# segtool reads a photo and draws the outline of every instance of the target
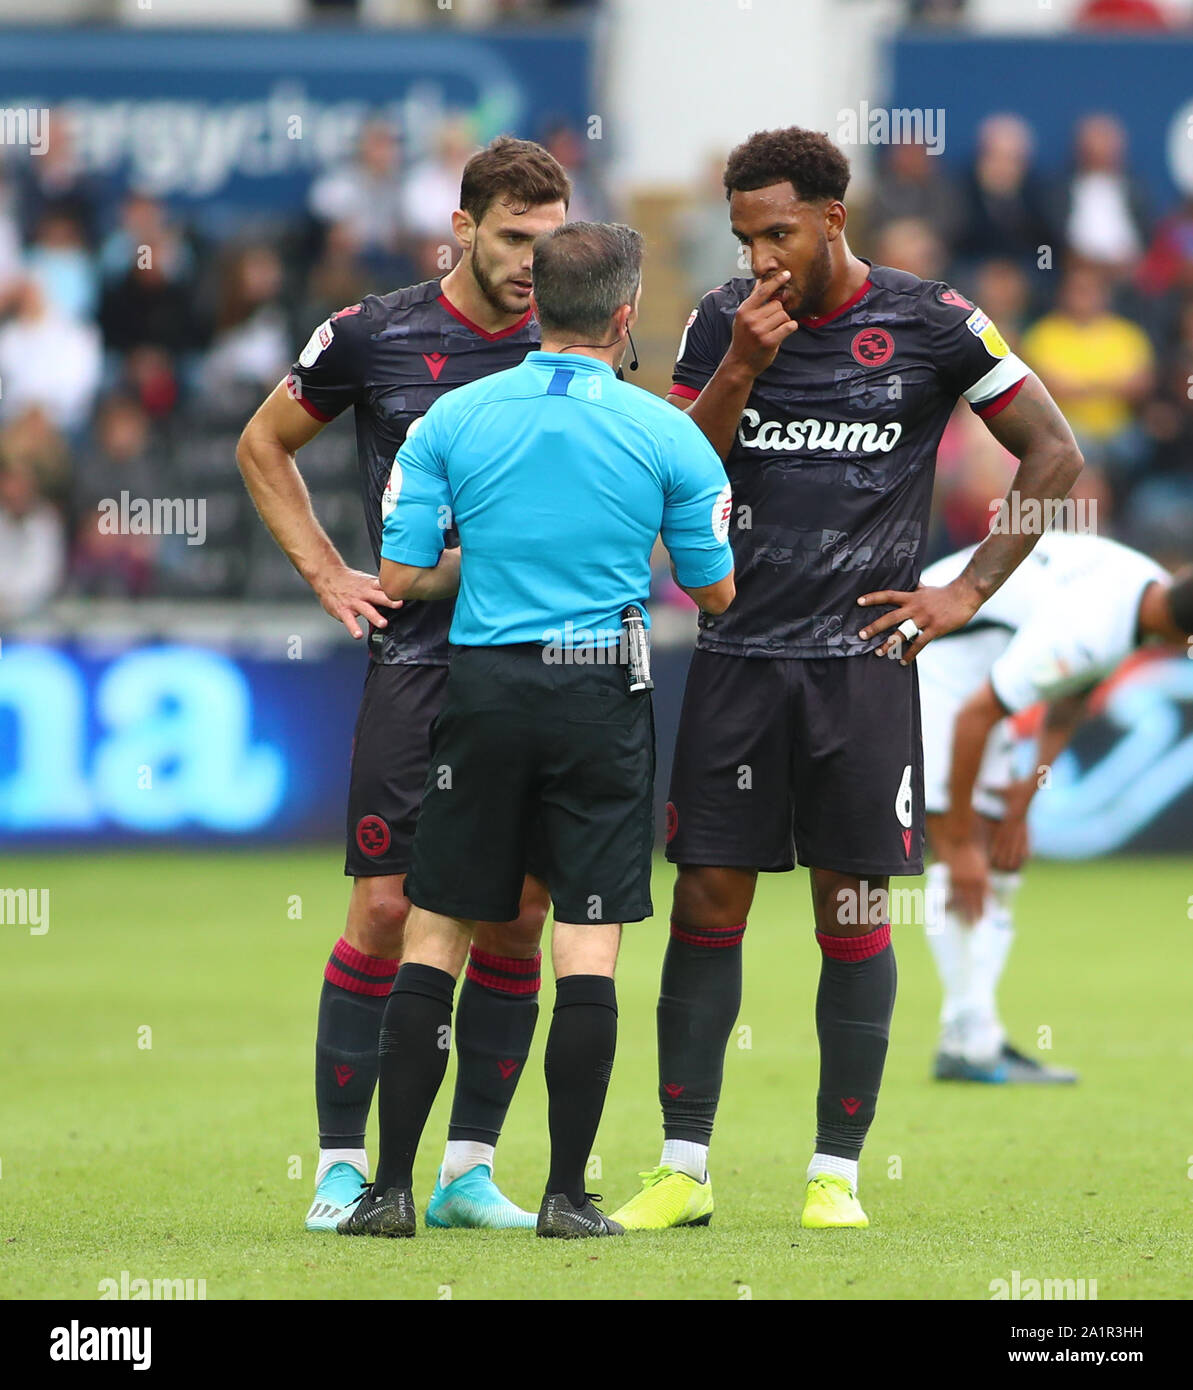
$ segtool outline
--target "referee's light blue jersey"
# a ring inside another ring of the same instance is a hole
[[[455,521],[462,551],[460,589],[449,639],[459,646],[487,646],[529,642],[612,645],[620,636],[622,611],[629,603],[644,605],[650,589],[650,554],[660,532],[682,585],[691,588],[718,582],[730,573],[733,561],[729,544],[730,488],[720,460],[701,431],[684,413],[640,388],[619,381],[610,366],[592,357],[534,351],[518,366],[458,388],[438,399],[408,435],[397,455],[384,500],[383,558],[406,565],[433,568],[442,552],[445,528]]]

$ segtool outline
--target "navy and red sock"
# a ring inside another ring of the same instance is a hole
[[[356,950],[342,937],[337,941],[325,968],[318,1013],[315,1082],[320,1148],[325,1149],[363,1149],[367,1121],[378,1074],[378,1036],[387,998],[397,976],[399,960],[373,957]]]
[[[456,1041],[458,1068],[448,1141],[474,1141],[490,1145],[497,1144],[512,1097],[528,1056],[536,1024],[541,976],[541,952],[528,959],[497,956],[472,946],[456,1009]]]
[[[897,983],[897,975],[889,923],[861,936],[843,937],[817,931],[816,937],[823,953],[815,1016],[820,1047],[820,1081],[817,1102],[816,1152],[856,1161],[874,1116],[886,1056]]]
[[[704,928],[673,921],[664,960],[657,1016],[660,1097],[666,1139],[709,1145],[722,1085],[725,1050],[742,1002],[742,943],[746,926],[745,921],[731,926]]]

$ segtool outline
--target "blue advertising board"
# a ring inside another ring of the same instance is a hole
[[[910,32],[892,41],[889,102],[892,107],[945,111],[944,163],[962,169],[972,160],[979,123],[989,114],[1011,112],[1025,117],[1035,131],[1038,167],[1057,177],[1070,166],[1075,122],[1087,113],[1106,112],[1119,116],[1128,133],[1130,170],[1141,178],[1161,212],[1183,195],[1193,195],[1193,38],[1186,35],[1060,35],[1049,38],[972,36]]]
[[[352,734],[365,666],[360,648],[338,647],[314,659],[264,659],[196,645],[135,645],[117,651],[5,641],[0,662],[0,848],[78,849],[108,843],[235,844],[335,841],[342,839]],[[1193,660],[1161,655],[1127,669],[1104,690],[1100,712],[1055,763],[1050,784],[1033,802],[1031,824],[1035,850],[1042,855],[1079,859],[1123,851],[1186,852],[1193,843]],[[660,832],[689,651],[672,648],[655,651],[654,664],[657,740],[656,829]]]
[[[0,108],[63,109],[85,169],[118,187],[132,185],[191,209],[213,228],[253,211],[301,206],[311,178],[349,156],[362,123],[377,113],[390,116],[403,134],[409,157],[427,153],[434,131],[446,114],[467,113],[481,142],[503,131],[535,138],[546,122],[560,117],[583,129],[591,112],[590,43],[587,29],[436,33],[433,29],[320,29],[298,31],[102,30],[5,29],[0,40]]]

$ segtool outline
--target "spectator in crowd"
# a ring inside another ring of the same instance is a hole
[[[1189,537],[1193,535],[1193,296],[1185,299],[1180,308],[1174,340],[1162,357],[1165,365],[1155,397],[1144,407],[1143,424],[1154,447],[1147,474],[1130,496],[1128,526],[1134,540],[1153,552],[1163,549],[1167,555],[1172,540],[1181,537],[1188,560]]]
[[[1011,349],[1018,354],[1029,313],[1031,295],[1028,277],[1020,263],[1003,258],[997,258],[982,263],[972,277],[972,297],[999,329]]]
[[[0,565],[0,623],[12,622],[35,615],[60,589],[65,571],[65,542],[63,522],[56,508],[40,495],[34,475],[27,467],[4,460],[0,465]]]
[[[28,277],[21,282],[15,298],[14,315],[0,329],[0,381],[4,386],[0,399],[0,420],[10,419],[30,403],[39,404],[56,427],[69,435],[82,430],[86,425],[101,377],[102,355],[99,334],[94,326],[63,316],[48,300],[38,281]]]
[[[726,162],[724,152],[712,152],[705,161],[702,174],[690,201],[685,204],[676,217],[674,233],[686,289],[686,300],[693,308],[707,292],[733,277],[749,274],[739,261],[738,247],[728,229],[723,174]]]
[[[58,312],[69,318],[89,321],[94,319],[98,306],[98,279],[95,261],[87,245],[83,229],[74,217],[52,207],[43,214],[25,258],[27,273],[39,282],[47,298]]]
[[[1077,124],[1075,143],[1075,168],[1064,192],[1064,204],[1060,220],[1067,251],[1119,278],[1133,270],[1143,253],[1149,230],[1148,205],[1141,185],[1126,168],[1126,134],[1119,119],[1108,114],[1090,114]]]
[[[417,238],[440,243],[451,241],[450,218],[458,206],[460,185],[464,164],[475,151],[476,145],[469,122],[461,116],[443,122],[436,134],[434,155],[415,164],[402,186],[402,204],[406,223]]]
[[[38,491],[48,499],[63,507],[69,507],[71,500],[71,453],[66,441],[56,428],[42,404],[31,402],[18,410],[4,425],[0,435],[0,459],[32,472]]]
[[[601,222],[606,220],[612,213],[608,196],[592,173],[589,155],[594,142],[566,121],[558,120],[548,127],[541,142],[549,152],[563,167],[571,180],[572,194],[568,212],[569,220]]]
[[[194,250],[183,233],[172,227],[165,206],[157,199],[135,190],[125,197],[120,206],[119,222],[104,239],[99,254],[100,275],[104,284],[121,280],[144,259],[144,248],[169,243],[170,254],[163,268],[169,278],[187,285],[193,283],[196,268]]]
[[[364,294],[374,288],[367,270],[361,259],[359,244],[349,222],[339,222],[328,225],[321,252],[307,276],[304,307],[297,320],[304,325],[319,323],[341,308],[358,302]],[[399,279],[398,283],[413,283],[416,277],[412,274]]]
[[[104,199],[103,184],[83,168],[69,119],[63,110],[55,109],[49,113],[47,145],[43,154],[33,154],[28,147],[21,151],[26,157],[14,160],[13,168],[20,189],[21,223],[26,230],[36,227],[49,210],[65,214],[82,229],[85,244],[90,248],[96,245],[99,220]]]
[[[193,301],[193,283],[182,275],[179,263],[186,255],[181,236],[171,228],[165,228],[151,241],[139,244],[133,263],[118,277],[109,281],[103,290],[99,316],[106,348],[123,354],[146,345],[162,348],[173,354],[183,353],[196,345],[197,314]]]
[[[931,155],[923,143],[900,143],[886,146],[886,156],[876,177],[869,206],[869,216],[872,230],[879,231],[897,220],[916,219],[925,222],[949,249],[955,244],[964,224],[965,210],[959,188],[940,157]]]
[[[160,469],[152,460],[150,420],[139,401],[127,392],[117,391],[104,397],[96,411],[94,430],[95,441],[92,449],[83,454],[76,466],[73,491],[81,514],[93,511],[104,498],[118,499],[123,490],[133,497],[153,497],[160,492]]]
[[[1042,246],[1053,243],[1042,190],[1032,170],[1033,140],[1030,128],[1020,116],[1000,113],[986,118],[979,127],[977,152],[964,195],[967,218],[957,246],[958,255],[972,261],[1004,256],[1035,265]]]
[[[203,392],[208,401],[241,413],[272,388],[285,373],[293,356],[292,336],[283,305],[284,272],[280,258],[271,246],[260,244],[236,248],[224,257],[214,338],[202,369]]]
[[[918,218],[903,218],[886,225],[879,234],[875,246],[875,259],[878,264],[905,270],[924,279],[935,280],[944,278],[947,258],[946,247],[930,223]]]
[[[1155,297],[1164,296],[1177,292],[1183,294],[1193,293],[1193,195],[1186,195],[1179,205],[1158,224],[1138,270],[1137,285],[1145,295]]]
[[[363,125],[354,159],[331,169],[313,183],[307,200],[310,213],[325,229],[336,224],[345,224],[361,254],[376,260],[401,254],[407,231],[400,144],[396,132],[388,121],[376,118]]]
[[[1076,262],[1064,273],[1055,309],[1035,323],[1023,337],[1023,356],[1048,387],[1082,445],[1088,467],[1104,464],[1116,493],[1120,495],[1145,456],[1145,440],[1135,417],[1153,385],[1154,355],[1149,339],[1135,323],[1110,311],[1108,286],[1103,268]]]
[[[122,491],[131,497],[150,499],[160,493],[160,470],[151,458],[151,436],[149,419],[138,401],[130,395],[118,391],[106,397],[96,412],[96,447],[80,461],[76,481],[77,518],[71,562],[71,586],[75,591],[93,596],[143,598],[155,589],[155,568],[162,540],[154,535],[123,534],[103,522],[112,509],[101,510],[101,503],[120,505]]]

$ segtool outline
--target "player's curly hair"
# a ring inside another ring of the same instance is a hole
[[[485,148],[471,157],[463,169],[459,206],[479,224],[492,203],[499,198],[523,210],[557,202],[569,204],[572,190],[570,180],[562,166],[545,148],[534,142],[503,135],[496,138]]]
[[[800,200],[806,202],[843,200],[851,172],[847,158],[826,134],[797,127],[756,132],[730,152],[724,175],[727,200],[734,191],[752,191],[785,181],[790,182]]]

